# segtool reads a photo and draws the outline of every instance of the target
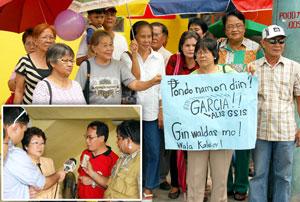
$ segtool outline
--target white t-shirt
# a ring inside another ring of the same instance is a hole
[[[138,91],[137,94],[137,104],[141,104],[143,107],[143,120],[148,121],[153,121],[157,119],[158,119],[159,109],[159,100],[161,99],[160,86],[161,85],[156,85],[144,91]],[[151,49],[151,53],[148,57],[144,63],[143,60],[139,54],[138,55],[138,59],[141,73],[140,78],[141,81],[146,81],[150,80],[158,74],[165,75],[165,69],[164,60],[162,54],[159,53]],[[125,62],[127,67],[131,70],[132,66],[132,62],[128,55],[129,54],[123,53],[120,60]]]
[[[113,40],[114,48],[113,54],[111,59],[120,60],[121,56],[124,51],[128,51],[128,47],[127,42],[125,37],[117,33],[115,33],[115,36]],[[81,57],[87,56],[88,52],[88,45],[86,41],[86,33],[82,36],[81,40],[76,57],[76,58],[80,58]]]

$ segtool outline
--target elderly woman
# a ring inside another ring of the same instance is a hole
[[[69,75],[71,74],[73,68],[74,60],[74,53],[72,49],[68,45],[59,43],[53,45],[47,50],[46,57],[47,65],[52,69],[52,73],[47,77],[43,80],[38,83],[34,91],[33,98],[33,104],[86,104],[83,94],[82,89],[78,82],[69,79]]]
[[[259,44],[245,37],[245,16],[241,12],[233,11],[223,16],[222,20],[225,32],[227,39],[220,43],[219,50],[220,57],[218,63],[221,64],[229,64],[232,68],[238,72],[243,72],[247,64],[260,58],[264,55]],[[235,150],[235,176],[233,179],[233,173],[231,167],[230,167],[227,184],[228,188],[228,195],[234,195],[235,200],[241,201],[246,199],[246,195],[248,190],[249,182],[248,178],[249,172],[250,150]]]
[[[27,130],[24,134],[24,138],[22,140],[22,144],[23,148],[27,153],[35,165],[39,168],[41,173],[45,176],[49,176],[55,173],[55,169],[54,164],[52,159],[44,157],[42,157],[45,147],[46,142],[46,138],[45,134],[41,129],[34,127],[28,129]],[[41,192],[37,194],[34,198],[35,199],[57,199],[59,196],[59,189],[60,191],[58,184],[51,186],[48,190],[46,190]]]
[[[160,112],[161,101],[160,96],[160,86],[156,85],[146,91],[137,93],[137,103],[143,105],[143,140],[144,152],[143,152],[145,163],[143,167],[145,170],[145,189],[143,195],[143,200],[152,201],[153,195],[153,190],[159,186],[159,171],[160,155],[161,133],[159,129],[159,116],[162,111]],[[147,21],[138,21],[133,25],[130,38],[131,38],[132,42],[130,46],[132,57],[125,53],[122,54],[121,61],[124,61],[135,77],[143,81],[147,80],[158,74],[164,75],[165,70],[164,60],[162,55],[152,50],[151,45],[153,36],[152,27]]]
[[[55,29],[51,26],[47,24],[39,24],[34,28],[33,35],[33,40],[36,46],[36,51],[32,53],[26,55],[21,58],[18,63],[15,69],[16,73],[16,86],[15,95],[13,103],[16,104],[32,104],[32,98],[33,92],[38,82],[49,75],[51,74],[51,70],[46,63],[46,53],[48,49],[51,45],[55,43],[56,33]]]
[[[90,40],[89,47],[89,51],[96,55],[88,60],[90,67],[90,77],[89,96],[90,104],[121,104],[122,87],[121,83],[133,90],[142,91],[152,87],[152,86],[160,83],[161,79],[161,75],[154,75],[145,81],[140,81],[135,78],[130,71],[126,68],[124,63],[120,61],[112,59],[113,52],[114,48],[113,44],[113,40],[111,36],[107,31],[99,30],[94,32]],[[76,79],[80,84],[83,89],[87,80],[87,62],[82,62],[76,76]]]
[[[93,180],[95,181],[97,185],[107,188],[104,194],[104,198],[111,199],[139,199],[140,175],[140,122],[136,120],[126,120],[118,126],[116,130],[118,139],[117,143],[121,152],[123,153],[114,166],[111,173],[111,177],[104,176],[99,174],[94,171],[90,161],[87,161],[87,168],[82,168],[89,176],[93,176]],[[87,186],[92,184],[92,180],[89,182],[85,182]]]
[[[30,28],[26,29],[22,36],[22,40],[24,47],[25,50],[27,54],[33,53],[35,50],[35,44],[34,44],[32,35],[33,33],[33,28]],[[16,74],[14,70],[8,82],[8,86],[13,95],[16,87]]]
[[[188,164],[187,179],[189,183],[188,186],[188,202],[194,202],[203,201],[205,190],[205,186],[208,163],[209,161],[211,172],[213,185],[211,195],[211,201],[216,202],[223,202],[227,201],[227,177],[230,163],[233,152],[233,150],[209,150],[205,151],[188,151]],[[221,66],[217,64],[219,57],[217,46],[217,42],[212,39],[204,39],[197,43],[195,50],[195,58],[198,63],[200,68],[192,72],[191,74],[207,74],[228,73],[232,73],[236,71],[232,69],[231,70],[230,66]]]

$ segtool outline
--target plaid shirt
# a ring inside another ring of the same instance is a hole
[[[180,54],[180,62],[179,66],[178,75],[187,75],[199,68],[199,66],[197,62],[195,63],[195,67],[194,67],[191,69],[188,68],[184,57]],[[166,75],[173,75],[173,73],[175,70],[177,58],[177,54],[172,54],[174,55],[170,56],[168,63],[166,67]]]
[[[246,65],[247,64],[260,58],[263,57],[263,52],[259,44],[249,39],[245,38],[244,38],[242,43],[241,44],[241,45],[237,50],[233,51],[232,50],[227,44],[228,39],[220,43],[219,52],[220,57],[218,63],[221,64],[227,64],[229,65],[238,72],[243,72],[244,69]]]
[[[295,96],[300,96],[300,64],[296,62],[281,56],[277,63],[273,68],[264,57],[253,62],[256,66],[256,73],[259,79],[258,96],[258,116],[257,139],[272,141],[295,141],[295,135],[297,131],[295,117]]]

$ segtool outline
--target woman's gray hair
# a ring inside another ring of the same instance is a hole
[[[63,43],[58,43],[51,45],[48,49],[46,53],[46,61],[49,68],[53,68],[52,67],[50,62],[54,62],[52,63],[57,64],[59,58],[64,57],[62,56],[68,55],[72,56],[74,59],[74,53],[72,49],[67,45]]]

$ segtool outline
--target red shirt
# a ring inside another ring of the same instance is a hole
[[[199,68],[199,66],[197,62],[195,63],[195,67],[194,67],[191,69],[188,68],[186,62],[185,57],[180,54],[180,64],[179,66],[178,75],[187,75]],[[177,54],[173,54],[169,59],[168,63],[166,67],[166,75],[173,75],[174,69],[175,71],[177,56]]]
[[[80,160],[81,162],[83,158],[84,153],[91,157],[90,158],[89,160],[93,166],[93,168],[97,173],[102,175],[105,176],[109,176],[111,175],[111,171],[118,159],[118,156],[112,151],[110,147],[107,146],[108,150],[102,154],[95,156],[88,150],[84,150],[81,155]],[[97,186],[94,188],[92,188],[92,185],[86,186],[82,184],[80,180],[78,182],[78,195],[80,199],[103,199],[105,189],[103,189]],[[80,176],[88,176],[79,165],[78,172]]]

